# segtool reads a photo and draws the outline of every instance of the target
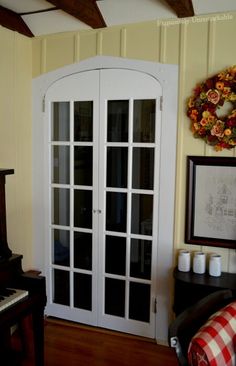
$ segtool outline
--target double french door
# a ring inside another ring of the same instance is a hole
[[[161,87],[157,80],[145,73],[123,69],[101,69],[73,74],[57,81],[49,89],[46,95],[45,102],[49,122],[48,144],[50,161],[49,168],[48,196],[50,209],[48,226],[49,240],[47,255],[47,273],[48,297],[47,314],[75,321],[155,338],[155,314],[158,230],[159,153],[161,122],[160,102],[161,98]]]

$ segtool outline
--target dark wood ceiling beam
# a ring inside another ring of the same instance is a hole
[[[106,27],[106,25],[102,15],[97,5],[95,0],[46,0],[49,2],[69,14],[73,16],[84,23],[92,27],[93,28],[101,28]]]
[[[180,18],[189,17],[194,16],[194,10],[192,2],[192,0],[165,0],[168,4],[173,10],[177,15]]]
[[[21,16],[14,12],[1,6],[0,7],[0,25],[9,29],[20,33],[28,37],[34,37],[33,33],[31,31],[21,17]]]

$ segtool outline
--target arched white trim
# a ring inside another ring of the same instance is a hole
[[[171,65],[112,57],[98,56],[78,63],[70,65],[43,75],[33,80],[33,124],[32,129],[33,133],[32,140],[33,152],[32,150],[33,162],[32,170],[33,176],[33,259],[35,268],[40,268],[44,274],[44,251],[45,235],[47,224],[45,217],[44,207],[47,206],[45,200],[45,188],[48,174],[47,169],[48,165],[46,152],[47,148],[47,141],[45,141],[46,132],[48,128],[44,111],[44,97],[49,87],[57,80],[75,73],[98,69],[117,68],[134,70],[145,73],[158,80],[162,87],[163,91],[161,143],[160,149],[161,155],[160,159],[159,206],[159,222],[157,268],[157,290],[156,337],[157,341],[162,343],[167,341],[168,331],[168,318],[170,307],[170,296],[169,281],[170,269],[172,265],[173,249],[174,225],[175,179],[177,120],[177,100],[178,70],[176,65]]]

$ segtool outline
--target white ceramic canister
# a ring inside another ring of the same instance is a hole
[[[211,254],[209,260],[209,274],[212,276],[218,277],[221,276],[221,255],[217,254]]]
[[[205,253],[201,252],[196,252],[194,253],[193,262],[193,272],[198,274],[202,274],[205,273],[206,269],[206,257]]]
[[[184,272],[188,272],[190,271],[191,263],[190,263],[191,261],[190,252],[186,250],[181,250],[179,251],[178,260],[178,270]]]

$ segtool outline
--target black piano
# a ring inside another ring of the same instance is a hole
[[[39,366],[44,366],[44,310],[46,303],[45,277],[41,276],[35,271],[24,272],[22,269],[22,260],[23,256],[18,254],[13,254],[7,243],[6,214],[5,189],[6,175],[14,174],[14,170],[10,169],[0,169],[0,363],[4,366],[26,365]],[[12,333],[14,329],[17,329],[19,342],[18,347],[14,343]],[[30,356],[30,363],[26,363]]]

